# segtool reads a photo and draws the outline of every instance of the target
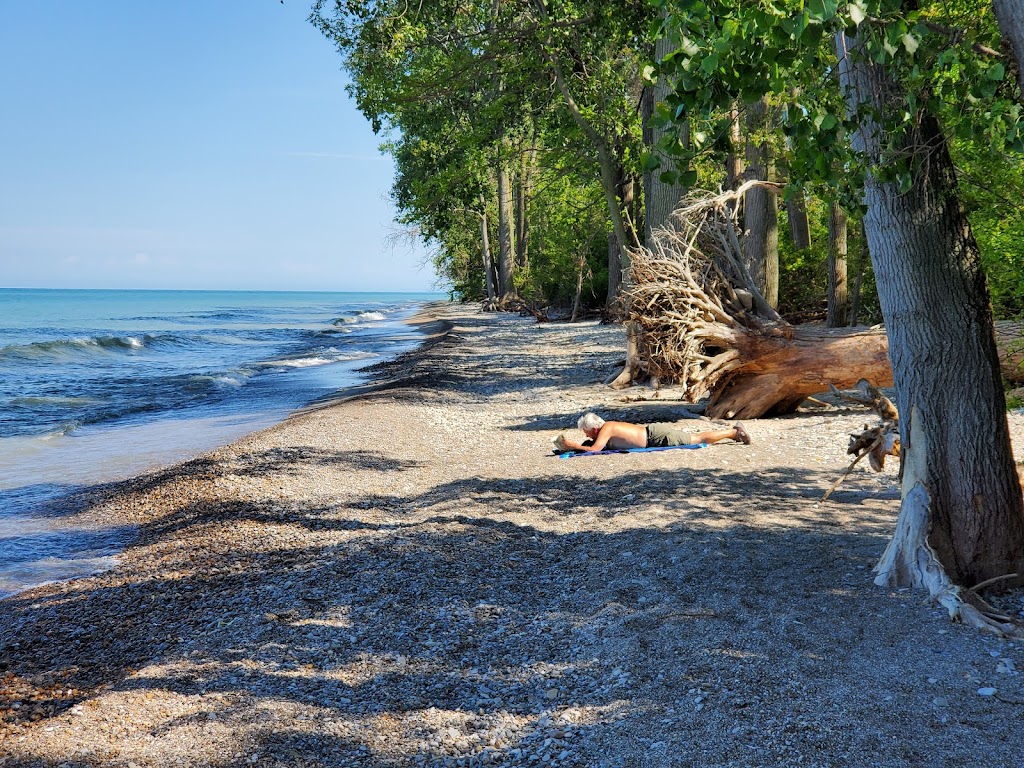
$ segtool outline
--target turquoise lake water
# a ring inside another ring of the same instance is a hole
[[[132,532],[114,526],[104,530],[74,530],[62,521],[76,492],[194,456],[277,421],[303,405],[367,379],[357,369],[412,349],[421,337],[403,322],[426,302],[445,298],[438,294],[195,291],[57,290],[0,289],[0,597],[43,582],[88,574],[109,566]]]

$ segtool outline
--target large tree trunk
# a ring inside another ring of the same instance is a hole
[[[688,124],[673,123],[669,129],[656,125],[652,118],[656,114],[658,105],[663,103],[672,89],[665,77],[659,77],[655,85],[647,89],[645,96],[649,101],[643,115],[647,119],[644,138],[648,148],[661,163],[657,169],[644,172],[645,212],[645,243],[651,240],[653,230],[665,225],[669,217],[679,203],[685,191],[679,184],[665,184],[660,178],[661,172],[675,170],[674,160],[659,149],[659,144],[666,135],[678,137],[685,145],[689,139]],[[671,38],[663,34],[655,42],[655,61],[659,62],[677,49]]]
[[[809,224],[804,195],[800,193],[791,197],[786,203],[788,221],[794,249],[798,251],[809,249],[811,245]]]
[[[729,378],[724,380],[711,391],[707,414],[714,418],[745,419],[792,412],[806,398],[829,390],[830,384],[840,389],[852,387],[862,378],[879,387],[893,387],[893,375],[889,357],[889,341],[884,327],[827,329],[817,326],[790,326],[782,324],[757,331],[724,325],[704,336],[706,346],[731,351],[738,364]],[[1024,324],[1014,321],[1004,321],[996,324],[998,356],[1002,374],[1009,382],[1024,383]]]
[[[717,381],[705,376],[710,386],[694,400],[706,393],[710,399],[705,413],[712,418],[731,419],[750,419],[793,412],[808,397],[828,391],[831,385],[840,389],[853,388],[862,378],[879,387],[893,387],[893,375],[889,357],[889,342],[885,329],[880,327],[838,328],[831,329],[813,325],[793,326],[784,323],[770,324],[754,329],[727,323],[704,323],[699,330],[705,354],[720,356],[731,369]],[[1004,377],[1011,382],[1024,383],[1024,323],[1005,321],[996,324],[999,359]],[[671,372],[660,369],[658,358],[644,362],[652,373],[668,381],[674,378]]]
[[[817,326],[779,326],[760,333],[722,325],[717,334],[709,331],[704,340],[706,347],[730,350],[742,364],[712,391],[706,414],[712,418],[749,419],[765,415],[790,413],[809,396],[828,391],[831,384],[841,389],[854,387],[860,379],[867,379],[877,386],[892,386],[892,377],[885,331],[881,329],[828,329]]]
[[[847,283],[847,214],[838,202],[833,201],[830,208],[829,227],[828,270],[827,326],[831,328],[841,327],[851,324],[849,316],[850,310]]]
[[[529,257],[528,253],[529,223],[528,212],[529,202],[532,192],[533,168],[535,163],[536,151],[535,146],[523,153],[516,185],[514,190],[515,218],[516,222],[515,235],[516,268],[520,270],[527,270]]]
[[[496,300],[497,294],[497,284],[490,245],[489,234],[489,224],[486,212],[483,212],[480,217],[481,223],[481,242],[486,291],[489,305],[493,305]]]
[[[741,150],[743,141],[738,107],[734,105],[731,111],[731,116],[729,136],[729,150],[725,162],[725,177],[723,183],[723,189],[728,191],[737,189],[743,181],[743,154]]]
[[[1016,70],[1019,88],[1024,92],[1024,72],[1021,68],[1021,63],[1024,59],[1024,0],[993,0],[993,8],[998,21],[1000,31],[1004,39],[1009,42],[1016,60]]]
[[[860,311],[862,290],[866,268],[870,261],[870,256],[867,238],[863,234],[863,225],[861,226],[860,249],[856,264],[855,275],[850,295],[850,304],[849,325],[857,325]]]
[[[609,310],[613,309],[617,304],[619,297],[621,286],[622,267],[620,255],[622,250],[613,231],[608,236],[608,289],[605,304]]]
[[[754,186],[746,194],[744,201],[744,231],[743,248],[747,267],[761,293],[773,308],[778,307],[778,283],[779,275],[778,252],[778,223],[777,202],[774,190],[765,186]],[[747,105],[747,179],[765,181],[769,179],[770,161],[770,151],[767,143],[757,141],[756,132],[764,130],[768,116],[767,101],[763,98],[758,102]]]
[[[513,218],[511,191],[508,172],[504,162],[500,160],[497,171],[498,218],[498,243],[499,301],[504,302],[515,296],[515,289],[513,280],[514,258],[512,236]]]
[[[889,336],[891,359],[901,421],[903,505],[894,542],[879,565],[879,584],[926,586],[935,596],[953,592],[950,583],[969,586],[991,578],[1024,572],[1024,501],[1013,461],[988,294],[977,247],[957,196],[954,169],[935,116],[923,113],[898,148],[906,156],[923,158],[911,188],[902,194],[897,184],[868,177],[865,188],[866,215],[864,223]],[[851,112],[865,105],[883,116],[905,109],[906,96],[882,68],[862,60],[855,49],[847,56],[847,39],[840,35],[840,74]],[[885,161],[884,138],[876,125],[865,120],[854,135],[854,147],[874,165]]]

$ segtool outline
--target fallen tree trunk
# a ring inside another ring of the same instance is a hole
[[[747,419],[769,414],[792,412],[806,397],[829,390],[830,384],[842,389],[851,388],[864,378],[881,387],[892,386],[892,373],[888,358],[888,342],[884,329],[830,329],[818,326],[784,326],[769,332],[749,332],[738,329],[726,329],[716,337],[709,333],[707,338],[723,348],[734,350],[743,364],[735,368],[730,377],[720,382],[713,392],[706,413],[710,418]]]
[[[705,414],[712,418],[745,419],[792,412],[806,398],[834,387],[846,390],[864,378],[879,387],[892,386],[893,378],[888,355],[888,340],[884,328],[835,328],[790,325],[777,316],[758,293],[739,258],[739,244],[728,203],[745,191],[752,181],[735,192],[689,198],[665,227],[657,231],[650,247],[633,252],[629,319],[635,329],[639,367],[652,379],[680,384],[691,403],[710,398]],[[996,334],[1003,374],[1009,381],[1024,382],[1024,323],[997,322]]]
[[[893,377],[888,355],[888,340],[884,327],[830,329],[818,326],[783,326],[771,332],[752,332],[739,329],[725,329],[716,341],[722,346],[734,350],[744,363],[735,369],[732,376],[713,391],[706,413],[711,418],[742,419],[756,418],[762,415],[792,412],[807,397],[829,390],[830,385],[840,389],[851,388],[864,378],[879,387],[892,387]],[[1024,383],[1021,346],[1024,341],[1024,324],[1016,321],[997,322],[997,339],[1004,378],[1011,382]]]

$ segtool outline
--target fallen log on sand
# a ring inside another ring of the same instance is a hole
[[[893,385],[884,327],[831,329],[820,326],[794,326],[781,319],[763,300],[743,265],[730,203],[755,182],[749,182],[734,193],[691,195],[674,215],[668,226],[657,232],[650,247],[633,251],[628,321],[634,323],[640,368],[647,376],[680,385],[691,403],[710,397],[705,413],[712,418],[743,419],[792,412],[806,398],[834,387],[848,390],[864,378],[880,388]],[[1024,326],[1018,322],[998,322],[996,336],[1004,374],[1009,381],[1024,382]]]

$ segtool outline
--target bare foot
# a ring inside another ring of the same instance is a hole
[[[737,422],[734,426],[735,434],[735,439],[746,445],[751,445],[751,438],[741,423]]]

